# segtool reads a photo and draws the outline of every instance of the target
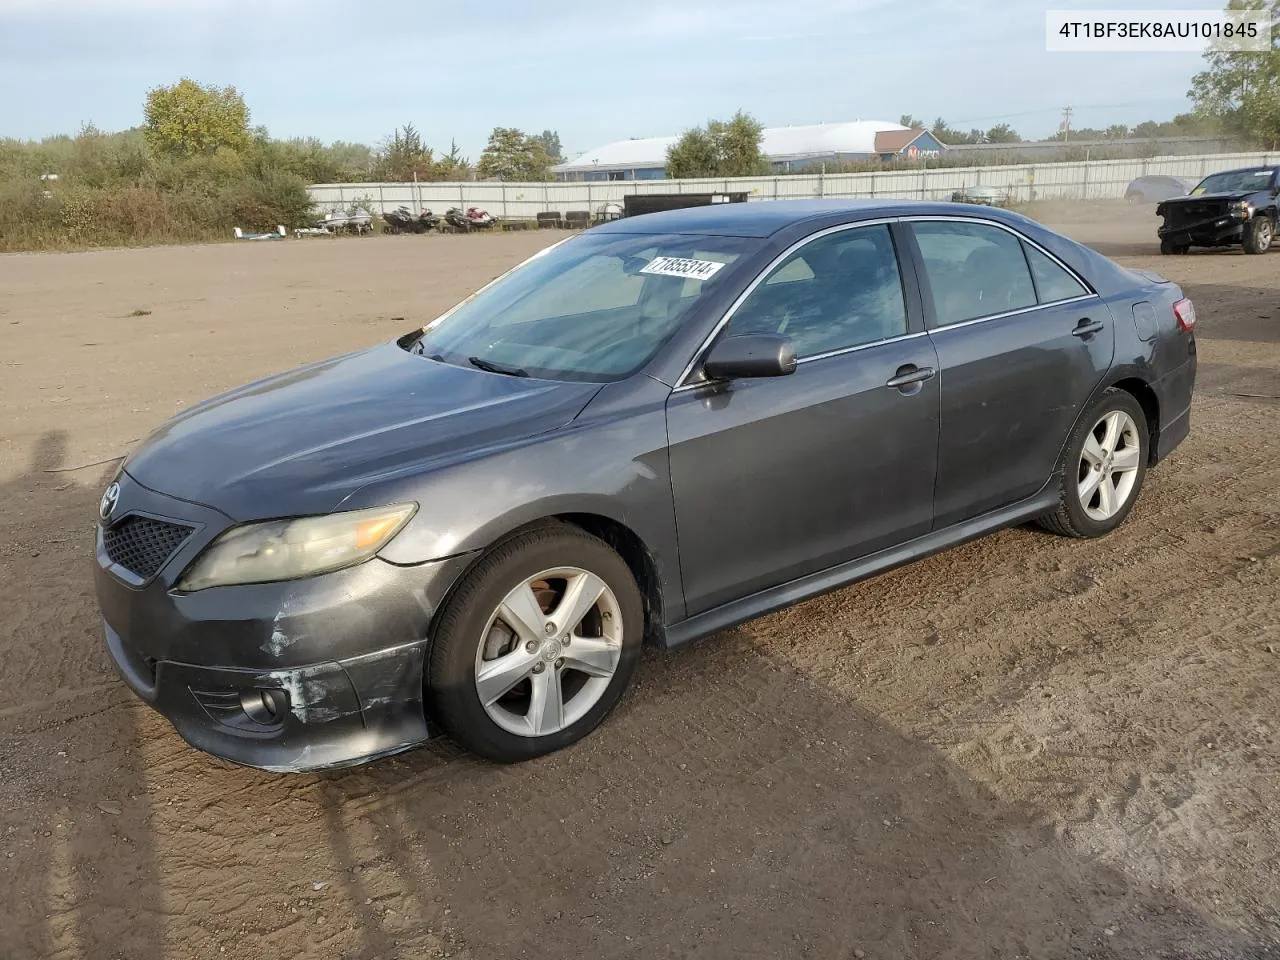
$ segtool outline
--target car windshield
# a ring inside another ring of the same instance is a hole
[[[1255,192],[1266,189],[1270,183],[1274,170],[1270,168],[1258,170],[1231,171],[1209,176],[1203,180],[1191,191],[1191,195],[1196,196],[1204,194],[1246,192]]]
[[[697,305],[732,272],[728,266],[764,242],[756,239],[685,235],[587,234],[551,247],[517,267],[428,325],[413,351],[436,360],[512,375],[564,380],[606,381],[624,378],[647,363],[684,322]]]

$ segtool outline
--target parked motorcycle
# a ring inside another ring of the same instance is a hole
[[[429,208],[425,208],[415,217],[407,206],[402,205],[395,210],[381,215],[389,233],[424,233],[435,229],[440,222],[440,218],[432,213]]]
[[[455,227],[466,230],[487,228],[493,226],[497,220],[485,210],[475,207],[469,207],[464,210],[455,207],[446,211],[445,218],[446,222]]]

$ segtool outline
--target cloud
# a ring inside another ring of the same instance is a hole
[[[735,38],[738,42],[781,42],[815,38],[825,36],[818,32],[806,32],[804,33],[786,33],[746,35]]]
[[[36,11],[43,15],[98,13],[117,15],[127,15],[135,13],[174,12],[173,0],[0,0],[0,15]],[[183,12],[232,6],[237,0],[182,0]]]

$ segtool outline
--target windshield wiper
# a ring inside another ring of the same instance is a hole
[[[521,368],[496,363],[476,356],[468,357],[469,363],[478,368],[489,372],[519,377],[528,377],[529,375],[527,371]]]

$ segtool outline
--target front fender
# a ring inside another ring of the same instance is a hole
[[[419,476],[372,485],[361,492],[360,500],[380,503],[414,500],[420,505],[415,517],[379,555],[390,563],[410,565],[485,549],[516,529],[542,519],[569,514],[592,514],[625,526],[642,541],[654,562],[668,618],[681,618],[684,612],[666,434],[665,402],[669,387],[645,377],[642,383],[609,384],[572,424],[515,448],[500,450]]]

